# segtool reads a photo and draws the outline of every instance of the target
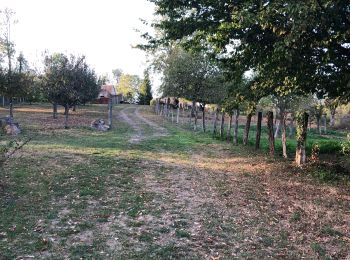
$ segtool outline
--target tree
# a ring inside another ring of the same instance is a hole
[[[139,104],[144,105],[150,105],[150,102],[153,98],[151,90],[151,84],[148,71],[146,70],[144,73],[144,80],[143,78],[141,85],[140,83],[139,96]]]
[[[341,105],[341,102],[339,98],[329,99],[331,98],[326,98],[325,103],[326,108],[328,108],[330,112],[330,126],[333,127],[335,126],[335,118],[336,110],[339,105]]]
[[[124,72],[120,69],[119,68],[112,70],[112,72],[113,76],[117,83],[119,83],[121,77],[123,73]]]
[[[220,95],[225,91],[217,91],[219,86],[220,86],[224,89],[221,72],[216,64],[203,54],[197,53],[193,53],[186,51],[179,46],[175,46],[168,54],[168,55],[164,61],[164,68],[161,89],[163,96],[178,97],[185,98],[192,101],[191,120],[194,115],[195,117],[195,122],[194,127],[196,130],[197,124],[197,116],[195,115],[198,111],[196,104],[197,102],[201,103],[203,108],[204,108],[206,104],[223,99]],[[205,109],[202,109],[204,121],[205,119]],[[203,123],[203,131],[205,131],[205,121]]]
[[[140,78],[136,75],[126,74],[122,74],[120,77],[119,84],[118,82],[117,89],[118,93],[122,94],[127,101],[132,103],[137,102],[140,83]]]
[[[31,83],[32,78],[29,72],[27,62],[22,53],[15,60],[15,51],[14,44],[11,40],[11,26],[16,23],[14,16],[15,13],[11,10],[7,8],[1,11],[0,10],[1,19],[0,23],[1,27],[0,44],[0,52],[4,55],[5,59],[0,60],[2,62],[1,66],[2,68],[0,72],[2,74],[0,82],[0,92],[10,100],[9,113],[11,118],[13,115],[13,98],[25,95],[25,90]]]
[[[289,94],[289,95],[282,96],[270,95],[261,99],[259,103],[260,108],[266,111],[270,111],[275,110],[276,112],[276,118],[279,118],[280,121],[276,127],[275,138],[278,136],[279,129],[281,126],[281,137],[283,157],[286,158],[288,157],[287,150],[287,143],[286,145],[287,137],[287,127],[286,122],[288,114],[293,114],[295,110],[301,109],[299,108],[302,107],[306,110],[309,108],[302,104],[301,100],[303,99],[299,96]]]
[[[281,96],[292,93],[297,94],[317,93],[319,95],[327,94],[333,98],[340,96],[350,99],[349,83],[350,79],[350,69],[348,62],[350,55],[349,29],[350,24],[349,17],[350,11],[347,1],[317,0],[300,1],[284,0],[271,1],[267,0],[233,1],[208,1],[204,0],[190,1],[149,0],[157,6],[157,14],[162,17],[152,25],[161,31],[160,37],[151,39],[148,35],[148,47],[152,48],[179,39],[187,46],[196,47],[207,50],[210,45],[217,58],[225,61],[232,71],[240,70],[245,72],[251,69],[259,71],[259,89],[265,89],[265,93],[271,93]],[[299,119],[300,123],[307,121]]]
[[[72,55],[69,57],[63,54],[58,53],[45,57],[44,66],[44,73],[42,76],[42,85],[43,91],[47,99],[54,105],[62,105],[65,109],[65,128],[68,128],[68,120],[69,108],[80,103],[86,102],[96,97],[99,90],[99,87],[97,83],[97,78],[94,71],[86,64],[84,56],[80,57],[76,57]]]
[[[317,128],[317,132],[320,134],[322,134],[321,129],[321,119],[325,112],[325,108],[324,101],[323,99],[320,99],[314,96],[312,97],[312,101],[309,106],[309,117],[313,116],[316,120]]]

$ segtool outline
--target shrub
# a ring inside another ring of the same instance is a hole
[[[155,106],[156,104],[156,100],[154,99],[153,98],[150,102],[150,106]]]
[[[348,133],[347,136],[347,140],[346,142],[342,142],[341,145],[341,150],[344,155],[350,155],[350,133]]]
[[[310,141],[307,148],[308,152],[311,153],[312,151],[312,147],[317,144],[319,149],[319,154],[338,154],[341,152],[342,148],[341,142],[340,142],[336,140],[323,140],[321,139],[316,141],[318,142]]]

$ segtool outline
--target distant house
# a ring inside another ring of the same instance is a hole
[[[108,98],[108,97],[112,96],[112,97],[117,95],[116,90],[114,86],[115,85],[102,85],[100,91],[99,96],[98,94],[98,98],[102,98],[104,97]]]
[[[96,101],[98,101],[95,103],[106,104],[109,102],[109,98],[111,98],[113,99],[113,103],[116,104],[123,102],[124,99],[122,94],[117,94],[116,90],[114,86],[115,85],[102,85],[97,99]]]

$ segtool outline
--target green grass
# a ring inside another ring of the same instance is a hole
[[[58,248],[63,248],[66,256],[72,258],[97,258],[96,249],[107,252],[104,234],[99,232],[99,225],[110,225],[110,217],[123,215],[136,220],[128,225],[135,229],[143,227],[144,222],[136,221],[138,217],[147,214],[159,216],[162,212],[149,206],[154,198],[152,191],[146,191],[134,181],[142,171],[140,164],[145,153],[174,150],[180,157],[190,153],[191,147],[201,143],[203,139],[188,131],[177,129],[172,131],[170,136],[146,140],[140,143],[134,144],[126,142],[133,133],[125,123],[116,121],[113,130],[105,133],[96,132],[85,126],[74,126],[72,120],[70,129],[66,130],[58,126],[52,130],[43,130],[35,121],[37,115],[26,112],[15,112],[16,119],[24,126],[23,136],[33,136],[32,141],[23,148],[24,156],[19,159],[11,159],[5,167],[7,178],[4,192],[1,196],[0,207],[0,230],[4,236],[0,241],[0,256],[9,259],[22,255],[38,254],[40,252],[52,252],[51,258],[61,257]],[[182,254],[178,247],[169,246],[151,246],[152,250],[145,250],[149,256],[174,256]],[[172,230],[178,230],[174,227],[163,227],[154,233],[144,232],[136,239],[143,243],[152,244],[153,238],[161,234],[167,234]],[[71,239],[91,230],[97,234],[93,240],[93,244],[72,244]],[[92,118],[103,116],[99,106],[86,106],[82,110],[96,110]],[[144,254],[134,253],[132,247],[124,251],[123,255],[144,258]],[[39,219],[43,222],[43,232],[35,231]],[[124,228],[113,225],[116,232],[120,232],[120,237],[123,238]],[[185,231],[181,230],[176,233],[178,237],[189,237]],[[110,198],[108,194],[115,194],[119,197],[116,202]],[[50,117],[49,113],[39,113],[40,118]],[[54,234],[53,242],[45,234]],[[96,203],[98,210],[92,208],[91,203]],[[50,106],[42,105],[41,109],[50,109]],[[150,128],[144,130],[149,134]],[[206,142],[212,142],[209,137]]]
[[[341,154],[341,142],[345,140],[346,134],[342,132],[338,131],[334,131],[328,130],[326,135],[320,135],[314,130],[312,130],[307,132],[307,143],[306,150],[308,155],[311,155],[311,150],[314,144],[318,144],[320,148],[320,154]],[[260,150],[268,152],[269,146],[267,131],[267,127],[262,127],[261,139],[260,144]],[[286,147],[287,145],[287,152],[290,157],[294,155],[297,143],[294,136],[287,138]],[[249,146],[255,147],[256,125],[251,125],[250,132],[248,142]],[[282,155],[282,142],[280,137],[275,139],[275,147],[276,153]],[[244,125],[240,125],[238,133],[239,137],[238,138],[239,143],[242,145],[243,141],[242,137],[244,132]],[[225,130],[224,138],[226,141],[226,128]],[[231,141],[233,137],[231,135],[230,139]],[[220,136],[216,137],[220,140]]]
[[[191,183],[192,178],[200,179],[201,170],[196,171],[191,164],[191,156],[200,154],[209,146],[218,146],[222,144],[220,140],[212,138],[210,133],[195,132],[163,122],[163,126],[167,128],[168,135],[147,138],[138,143],[127,142],[135,132],[124,122],[115,119],[113,130],[105,133],[95,132],[87,126],[93,119],[106,117],[105,107],[96,105],[79,108],[78,112],[87,119],[82,123],[78,122],[79,117],[73,114],[71,118],[71,128],[67,130],[58,124],[50,121],[50,105],[24,106],[22,112],[15,112],[15,117],[23,127],[23,134],[20,138],[33,137],[32,141],[23,148],[20,153],[10,160],[1,173],[2,183],[0,187],[0,259],[14,259],[20,256],[33,255],[37,258],[45,257],[55,259],[65,258],[76,259],[195,259],[216,250],[231,258],[230,246],[223,246],[193,235],[191,227],[194,221],[202,221],[202,232],[211,238],[215,237],[222,241],[243,243],[245,231],[235,222],[237,215],[223,219],[222,212],[209,203],[201,205],[201,219],[194,220],[191,214],[183,210],[185,203],[177,205],[174,201],[178,194],[169,188],[177,184],[168,175],[186,173],[186,182]],[[232,188],[229,179],[217,172],[209,186],[223,201],[232,197]],[[287,233],[280,233],[276,238],[264,231],[258,246],[260,256],[264,256],[264,248],[275,247],[286,247]],[[253,157],[258,155],[249,148],[222,146],[230,155]],[[330,153],[338,147],[330,145],[332,140],[310,133],[309,148],[312,142],[324,143]],[[154,189],[146,186],[145,178],[147,174],[153,176],[158,188],[169,189],[168,193],[157,193]],[[245,187],[246,197],[249,202],[256,203],[258,198],[253,187]],[[339,237],[338,231],[326,227],[319,232],[323,235]],[[203,160],[219,157],[217,151],[208,149]],[[292,224],[304,221],[296,212],[291,219]],[[317,255],[327,255],[315,244],[312,248]],[[144,135],[153,136],[151,127],[143,126]],[[293,155],[295,142],[291,139],[288,144],[289,153]],[[267,151],[266,136],[262,136],[262,150]],[[159,163],[163,155],[175,161]],[[257,225],[258,219],[254,218],[246,220],[253,226]],[[254,145],[254,126],[248,142]],[[280,142],[276,141],[277,151],[281,151]],[[245,172],[245,178],[252,178],[250,172]],[[337,131],[329,135],[342,136]],[[116,106],[115,115],[122,108]],[[203,243],[203,248],[196,248],[199,243]],[[42,111],[34,112],[39,107]],[[251,252],[246,253],[252,258]],[[325,173],[324,178],[330,177]],[[199,252],[204,248],[205,252]]]

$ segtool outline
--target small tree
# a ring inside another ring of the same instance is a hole
[[[144,78],[141,83],[139,91],[139,104],[144,105],[150,105],[150,102],[153,98],[151,90],[151,84],[149,76],[149,72],[146,70],[144,73]]]
[[[136,102],[138,97],[138,93],[140,84],[140,80],[139,76],[135,75],[127,74],[122,74],[119,79],[119,81],[117,87],[118,93],[122,94],[127,101],[132,102]]]
[[[203,121],[205,118],[205,104],[212,103],[218,103],[222,101],[225,96],[221,94],[226,93],[226,87],[224,86],[220,70],[208,57],[200,53],[193,53],[186,51],[177,45],[169,52],[167,57],[164,61],[163,80],[161,87],[162,94],[165,96],[182,97],[192,101],[191,118],[190,117],[191,122],[194,115],[195,119],[194,129],[197,128],[197,118],[196,114],[198,113],[196,102],[202,103]],[[205,121],[203,123],[203,131],[205,131]]]
[[[335,118],[336,110],[341,103],[339,98],[335,98],[331,99],[332,98],[327,98],[325,101],[325,105],[328,110],[329,108],[330,114],[330,126],[333,127],[335,126]]]

